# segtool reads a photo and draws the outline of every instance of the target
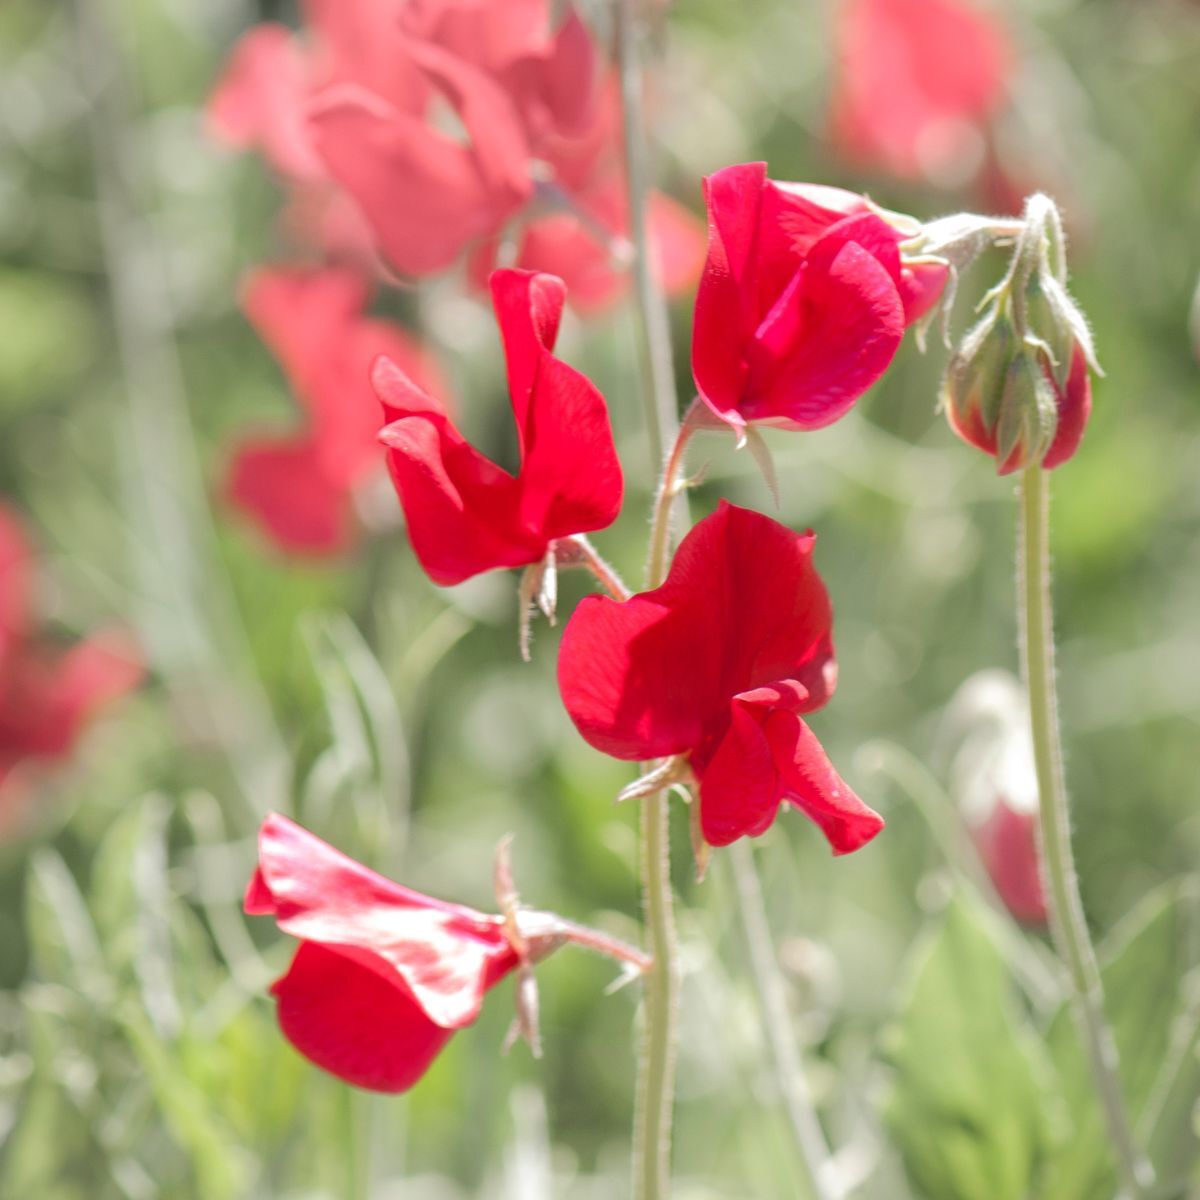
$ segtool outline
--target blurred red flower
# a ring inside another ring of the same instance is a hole
[[[19,818],[21,779],[27,769],[65,759],[71,754],[88,723],[108,705],[136,686],[144,674],[140,657],[126,636],[106,630],[64,649],[37,631],[32,592],[34,557],[17,517],[0,505],[0,796],[0,834]]]
[[[1048,919],[1048,910],[1042,881],[1038,845],[1038,817],[1036,809],[1016,808],[1002,795],[997,797],[991,811],[982,822],[972,827],[971,834],[981,859],[1000,899],[1018,921],[1035,926],[1045,925]]]
[[[718,418],[737,428],[754,422],[810,431],[840,419],[889,366],[907,325],[927,312],[939,297],[947,276],[946,268],[935,264],[912,267],[903,263],[897,246],[906,235],[871,210],[863,197],[836,188],[769,181],[763,162],[727,167],[704,180],[709,217],[708,255],[696,300],[692,353],[693,373],[701,397]]]
[[[842,0],[835,31],[838,67],[831,107],[831,130],[836,145],[849,160],[906,179],[963,180],[983,167],[987,151],[985,127],[1006,99],[1012,67],[1010,42],[1000,21],[965,0]]]
[[[484,993],[517,967],[520,960],[507,935],[504,919],[433,899],[396,884],[343,855],[286,818],[273,814],[264,821],[259,836],[259,864],[245,895],[246,912],[274,916],[280,930],[301,940],[289,971],[272,986],[280,1027],[293,1046],[318,1066],[359,1087],[398,1093],[416,1084],[453,1033],[478,1017]]]
[[[377,439],[378,405],[370,384],[370,365],[381,355],[389,355],[428,393],[446,395],[434,361],[401,328],[364,316],[369,289],[353,272],[336,268],[307,270],[272,267],[258,270],[247,281],[242,298],[246,315],[282,366],[307,422],[292,434],[259,436],[242,440],[233,453],[226,486],[231,501],[250,516],[279,548],[291,554],[314,556],[335,554],[349,547],[357,531],[352,502],[354,490],[383,468]]]
[[[491,292],[505,352],[510,396],[518,435],[521,467],[515,476],[488,460],[465,441],[440,406],[398,365],[384,357],[376,365],[372,378],[388,422],[378,437],[387,448],[387,464],[405,512],[410,540],[421,564],[434,581],[447,586],[489,569],[523,566],[543,561],[554,540],[608,526],[620,511],[623,483],[604,399],[589,379],[552,355],[566,294],[560,278],[516,270],[497,270],[491,278]]]
[[[838,775],[802,716],[826,705],[836,682],[830,599],[811,561],[814,534],[797,534],[761,514],[723,502],[715,513],[699,523],[681,543],[665,584],[623,602],[595,595],[582,600],[564,632],[558,667],[559,686],[569,715],[588,743],[617,758],[635,762],[686,754],[698,784],[699,824],[706,842],[717,846],[766,831],[784,801],[799,808],[819,826],[836,854],[851,852],[874,838],[884,821],[858,798]]]
[[[370,270],[376,246],[392,270],[411,277],[440,272],[471,250],[477,256],[473,276],[481,282],[496,263],[500,239],[514,220],[528,227],[517,239],[515,266],[559,273],[579,288],[572,301],[594,310],[616,300],[627,282],[622,253],[626,231],[618,92],[585,25],[570,6],[555,28],[549,0],[512,0],[501,7],[487,0],[337,0],[308,0],[303,38],[273,24],[256,27],[238,44],[208,106],[213,136],[239,148],[258,147],[292,190],[286,223],[328,256]],[[692,215],[655,193],[649,218],[663,282],[673,292],[694,283],[703,252],[702,228]]]

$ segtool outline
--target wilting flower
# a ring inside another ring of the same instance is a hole
[[[1005,102],[1012,67],[1009,40],[998,20],[966,0],[842,0],[836,21],[837,74],[831,108],[831,134],[842,153],[852,161],[902,178],[957,182],[975,173],[984,163],[986,125]]]
[[[5,799],[0,810],[0,833],[16,818],[14,798],[27,771],[68,758],[89,722],[112,702],[133,688],[142,678],[141,660],[127,638],[112,631],[98,634],[64,649],[37,630],[32,594],[34,559],[17,518],[0,506],[0,794]]]
[[[642,972],[650,965],[638,951],[552,915],[520,908],[509,878],[504,844],[497,859],[497,886],[503,915],[489,915],[434,899],[398,885],[345,856],[288,819],[272,813],[260,828],[258,866],[245,895],[246,912],[274,916],[279,929],[301,941],[288,972],[272,986],[281,1030],[294,1046],[318,1066],[357,1086],[385,1092],[403,1092],[419,1080],[454,1032],[476,1020],[486,992],[515,970],[518,974],[516,1031],[528,1038],[537,1053],[536,992],[530,967],[568,940],[605,953]]]
[[[378,436],[387,449],[388,466],[406,515],[410,541],[424,569],[436,583],[450,586],[489,569],[525,566],[543,561],[555,540],[605,527],[616,518],[624,486],[603,396],[586,377],[553,355],[565,295],[562,281],[550,275],[499,269],[491,278],[492,297],[503,342],[521,464],[515,476],[489,460],[467,443],[438,404],[396,364],[385,358],[377,363],[372,380],[389,422]]]
[[[1038,847],[1038,791],[1026,703],[1020,683],[1005,671],[983,671],[965,681],[947,708],[947,735],[957,744],[952,766],[952,787],[980,859],[1001,901],[1018,920],[1031,925],[1044,925],[1048,915]]]
[[[696,301],[692,354],[693,374],[701,397],[716,416],[736,429],[757,422],[801,430],[818,429],[839,419],[891,363],[907,324],[920,318],[936,303],[948,275],[945,266],[936,263],[904,264],[897,246],[907,235],[873,211],[862,197],[836,188],[769,181],[764,163],[726,167],[704,181],[709,217],[709,249]]]
[[[378,405],[370,384],[371,365],[382,354],[390,357],[428,393],[445,394],[433,362],[401,328],[365,316],[368,288],[353,272],[335,268],[316,270],[265,268],[253,273],[244,288],[243,305],[248,318],[281,364],[306,420],[297,432],[244,439],[234,452],[226,486],[232,502],[249,514],[281,549],[292,554],[322,556],[345,550],[355,535],[354,491],[383,470],[377,439]]]
[[[877,835],[884,823],[839,777],[803,716],[826,705],[836,680],[829,597],[811,561],[814,535],[795,533],[763,515],[723,502],[716,512],[699,523],[681,543],[664,585],[623,602],[597,596],[586,597],[575,611],[563,636],[558,669],[559,685],[567,711],[584,738],[598,749],[627,762],[684,756],[698,785],[699,827],[707,843],[721,845],[766,831],[784,801],[800,809],[820,827],[836,854],[855,850]]]

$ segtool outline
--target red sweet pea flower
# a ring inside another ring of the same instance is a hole
[[[538,1055],[536,986],[530,968],[567,941],[616,958],[630,975],[644,973],[652,964],[642,953],[603,934],[549,914],[522,909],[511,882],[505,842],[498,849],[495,878],[503,916],[493,916],[427,897],[391,882],[345,856],[284,817],[272,813],[263,823],[259,838],[259,865],[246,891],[244,906],[247,913],[274,915],[279,928],[302,942],[286,975],[272,986],[282,1032],[302,1054],[324,1069],[357,1086],[385,1092],[404,1092],[420,1079],[454,1031],[476,1020],[485,992],[513,971],[517,972],[515,1033],[526,1038]]]
[[[62,760],[71,753],[88,723],[106,706],[136,686],[143,674],[140,658],[126,638],[111,631],[99,634],[64,650],[36,634],[32,600],[33,556],[17,520],[0,506],[0,790],[5,800],[0,812],[0,832],[17,817],[19,795],[18,770]]]
[[[389,422],[379,437],[387,448],[387,463],[406,515],[410,540],[422,565],[434,581],[447,586],[489,569],[523,566],[543,561],[554,540],[608,526],[619,512],[623,483],[604,400],[590,380],[552,355],[564,302],[564,284],[553,276],[502,269],[492,274],[491,290],[502,337],[521,458],[520,472],[514,477],[472,448],[429,395],[394,363],[383,358],[372,373],[374,386]]]
[[[344,550],[354,537],[352,493],[382,467],[377,440],[378,408],[370,383],[370,366],[381,353],[390,356],[426,389],[444,392],[433,361],[399,328],[364,316],[369,289],[354,273],[340,269],[311,270],[267,268],[255,272],[245,286],[243,302],[246,315],[280,362],[308,421],[296,434],[255,438],[242,443],[233,456],[227,487],[232,502],[250,515],[283,551],[302,555],[326,555]]]
[[[692,355],[694,376],[701,398],[718,417],[736,428],[756,422],[809,431],[837,421],[888,367],[908,324],[927,312],[937,299],[948,273],[941,265],[910,267],[901,262],[898,245],[905,235],[870,210],[862,197],[833,188],[770,181],[763,163],[754,163],[725,168],[704,180],[709,219],[709,249],[696,301]]]
[[[520,961],[506,934],[504,919],[438,901],[395,884],[346,857],[284,817],[271,814],[261,826],[258,866],[244,899],[247,913],[274,915],[280,929],[302,941],[288,972],[272,986],[282,1032],[302,1054],[324,1069],[357,1086],[385,1092],[403,1092],[419,1080],[455,1030],[471,1023],[479,1013],[484,993],[517,967]]]
[[[1004,102],[1011,70],[1009,39],[997,21],[964,0],[843,0],[836,28],[839,68],[832,105],[831,122],[834,140],[848,158],[863,165],[878,167],[900,178],[943,178],[978,168],[984,157],[983,127]]]
[[[665,584],[621,603],[598,595],[583,599],[563,635],[557,674],[566,709],[587,742],[621,760],[640,761],[686,754],[699,788],[699,824],[706,842],[717,846],[766,831],[784,800],[803,810],[822,830],[836,854],[854,851],[876,835],[884,823],[840,778],[801,716],[825,706],[836,680],[829,597],[810,560],[815,536],[796,534],[766,516],[723,502],[716,512],[698,524],[681,543]]]

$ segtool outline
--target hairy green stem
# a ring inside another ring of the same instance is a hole
[[[1115,1042],[1105,1020],[1100,973],[1084,915],[1073,858],[1057,708],[1049,556],[1049,491],[1045,471],[1038,464],[1025,470],[1021,489],[1018,594],[1024,674],[1029,694],[1031,728],[1038,785],[1042,862],[1055,945],[1069,975],[1073,1005],[1124,1188],[1129,1197],[1140,1200],[1153,1181],[1153,1172],[1136,1145],[1122,1095]]]
[[[670,876],[668,792],[658,792],[642,800],[640,862],[647,948],[655,964],[646,976],[633,1145],[633,1195],[636,1200],[662,1200],[670,1194],[671,1135],[677,1038],[678,959]],[[661,466],[664,441],[676,441],[677,405],[667,312],[656,284],[647,233],[647,160],[635,0],[613,0],[621,93],[626,177],[647,439],[654,472]],[[665,577],[671,506],[656,506],[647,584],[655,588]]]

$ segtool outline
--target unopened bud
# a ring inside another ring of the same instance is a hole
[[[1030,197],[1007,275],[986,297],[984,316],[967,334],[950,361],[943,384],[943,401],[952,427],[966,441],[994,457],[1000,474],[1037,465],[1052,468],[1070,457],[1079,443],[1090,408],[1089,366],[1096,367],[1087,322],[1067,292],[1061,223],[1052,201],[1041,195]]]

